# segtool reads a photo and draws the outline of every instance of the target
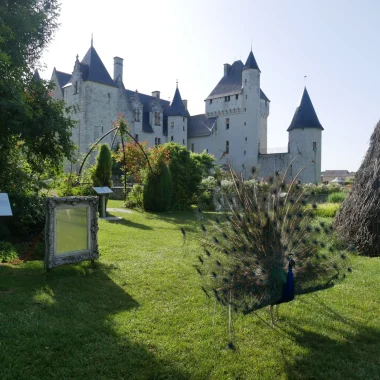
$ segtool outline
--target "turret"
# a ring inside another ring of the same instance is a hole
[[[165,108],[164,113],[165,117],[167,117],[167,129],[168,141],[174,141],[187,146],[188,119],[190,116],[188,111],[185,105],[186,102],[183,101],[180,93],[178,87],[178,82],[177,87],[172,101],[169,107]]]
[[[306,87],[305,86],[299,105],[296,110],[290,126],[287,130],[289,133],[289,151],[291,159],[293,160],[290,168],[289,175],[293,177],[302,169],[299,179],[304,183],[316,183],[320,182],[321,170],[321,154],[322,134],[323,128],[317,116]]]

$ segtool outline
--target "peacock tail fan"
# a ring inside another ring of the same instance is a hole
[[[231,306],[237,311],[249,313],[268,305],[273,305],[281,302],[291,260],[294,279],[294,294],[300,294],[325,288],[345,277],[349,266],[347,249],[338,245],[331,225],[315,218],[316,195],[305,191],[297,179],[299,174],[287,184],[286,173],[282,176],[278,172],[264,184],[254,181],[246,181],[230,168],[230,177],[233,185],[227,193],[222,191],[216,196],[219,210],[216,216],[211,214],[207,216],[200,210],[200,230],[195,236],[201,248],[201,252],[197,254],[196,270],[203,280],[202,289],[207,296],[213,297],[222,305]]]

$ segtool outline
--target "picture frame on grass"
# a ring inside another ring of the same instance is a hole
[[[97,241],[98,223],[97,219],[98,197],[94,196],[75,196],[71,197],[61,197],[47,198],[46,203],[45,247],[45,269],[48,271],[52,268],[65,264],[77,263],[82,261],[98,259],[99,255]]]

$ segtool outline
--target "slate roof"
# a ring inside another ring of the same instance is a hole
[[[155,133],[149,121],[149,113],[152,109],[152,104],[158,99],[154,96],[152,96],[141,93],[137,93],[138,98],[143,105],[142,124],[142,128],[143,132],[148,133]],[[159,102],[164,109],[170,105],[170,102],[159,98]],[[136,96],[136,91],[126,89],[125,92],[126,96],[130,97],[131,96]],[[164,116],[163,123],[163,131],[165,135],[165,122],[166,124],[166,134],[167,132],[167,120]],[[165,117],[165,111],[164,114]]]
[[[243,69],[256,69],[260,71],[261,72],[258,66],[252,51],[252,49],[248,57]]]
[[[270,101],[262,90],[260,88],[260,98],[266,101],[270,102]]]
[[[242,70],[244,66],[241,60],[233,62],[227,74],[228,75],[224,75],[217,85],[207,98],[206,100],[224,96],[233,94],[240,93],[242,88]]]
[[[306,87],[305,87],[300,103],[296,110],[292,121],[287,131],[290,131],[294,129],[307,128],[314,128],[322,130],[324,129],[319,121],[308,93]]]
[[[327,170],[321,173],[324,176],[341,177],[342,177],[354,174],[355,173],[351,173],[347,170]]]
[[[71,78],[71,74],[62,72],[55,69],[53,70],[55,71],[57,78],[58,82],[61,88],[61,89],[69,82]]]
[[[221,97],[229,95],[239,94],[242,89],[242,70],[249,68],[256,68],[252,67],[246,67],[241,60],[238,60],[233,63],[229,69],[227,75],[224,75],[217,85],[206,99],[207,100]],[[257,64],[253,56],[253,53],[251,52],[247,60],[246,65],[250,66],[254,66],[255,62],[257,67],[256,67],[259,71]],[[260,91],[260,98],[266,101],[270,101],[261,89]],[[254,62],[250,58],[252,53],[252,55]]]
[[[41,78],[37,69],[36,69],[33,75],[33,80],[35,80],[37,82],[41,81]]]
[[[190,117],[188,121],[188,138],[196,137],[200,137],[207,136],[211,135],[212,130],[217,117],[210,118],[206,118],[205,114],[201,114],[199,115],[195,115]]]
[[[157,98],[154,96],[144,94],[139,92],[138,94],[139,100],[140,100],[142,104],[144,104],[148,102],[152,102],[156,100]],[[170,104],[170,102],[166,100],[159,98],[160,103],[163,107],[171,105]],[[126,89],[125,92],[125,93],[128,97],[130,96],[134,96],[136,95],[136,91],[134,91]]]
[[[104,84],[110,86],[116,87],[116,85],[106,69],[98,54],[93,46],[91,46],[83,59],[80,63],[80,70],[82,73],[82,77],[84,81],[90,81],[99,83]]]
[[[175,94],[173,98],[172,102],[169,107],[165,107],[164,112],[165,115],[170,116],[175,116],[190,117],[189,113],[186,109],[184,105],[178,88],[176,88]]]

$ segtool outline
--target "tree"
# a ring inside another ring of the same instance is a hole
[[[57,0],[2,0],[0,4],[0,192],[9,192],[15,218],[9,219],[9,230],[15,231],[18,236],[23,232],[43,228],[44,219],[43,210],[43,200],[40,196],[39,190],[44,186],[43,180],[61,171],[64,158],[72,159],[75,147],[71,140],[71,133],[74,123],[67,115],[69,110],[62,101],[52,101],[50,94],[52,84],[33,76],[33,70],[39,67],[39,60],[43,51],[52,39],[58,25],[57,20],[60,8]]]
[[[162,212],[167,211],[170,207],[172,196],[172,186],[173,186],[171,174],[168,168],[163,159],[160,159],[156,164],[153,169],[154,170],[148,172],[146,178],[144,185],[143,198],[143,206],[145,211]]]
[[[0,6],[0,163],[1,170],[0,177],[0,190],[11,193],[17,191],[30,192],[35,193],[41,186],[41,180],[61,170],[63,158],[72,158],[75,148],[71,140],[71,130],[75,124],[67,116],[68,110],[62,101],[53,101],[50,96],[51,86],[48,82],[33,77],[33,69],[38,66],[38,62],[42,52],[51,40],[57,27],[57,19],[59,11],[59,6],[57,0],[14,0],[2,2]]]
[[[112,187],[111,175],[112,177],[112,156],[111,151],[107,144],[102,144],[98,155],[96,165],[93,171],[91,176],[94,186],[101,187]]]
[[[170,142],[163,145],[162,148],[168,155],[169,159],[169,167],[173,182],[173,197],[172,204],[173,208],[178,210],[183,209],[190,205],[193,201],[193,197],[198,191],[202,178],[203,167],[193,158],[195,157],[185,146],[175,143]]]

